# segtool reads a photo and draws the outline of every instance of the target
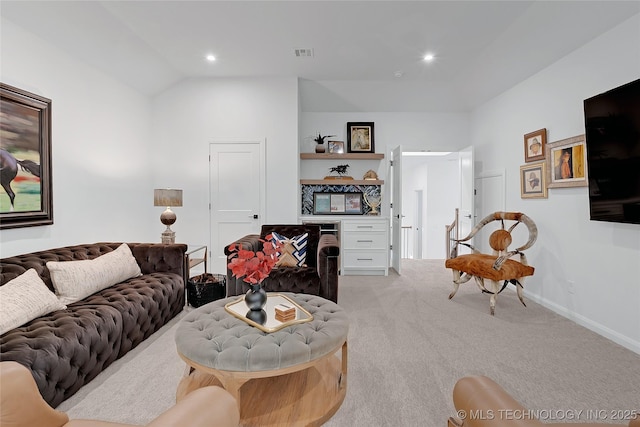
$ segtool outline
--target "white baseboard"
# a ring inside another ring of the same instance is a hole
[[[560,305],[551,301],[529,293],[525,289],[524,295],[529,299],[572,321],[636,353],[640,355],[640,342],[634,340],[579,314],[575,313]]]

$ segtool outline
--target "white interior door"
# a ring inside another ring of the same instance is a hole
[[[392,241],[391,260],[391,266],[399,275],[401,272],[401,259],[402,237],[402,147],[399,146],[392,150],[391,157],[392,189],[392,207],[391,230]]]
[[[210,210],[211,214],[210,259],[212,272],[221,273],[226,273],[226,257],[224,253],[225,246],[248,234],[258,234],[264,217],[265,207],[265,192],[264,141],[236,141],[220,140],[210,144]]]
[[[424,214],[423,199],[423,190],[416,190],[415,195],[416,195],[414,220],[415,226],[415,230],[413,230],[414,242],[414,246],[413,259],[423,259],[423,218]]]
[[[478,221],[493,212],[505,210],[506,185],[505,180],[505,170],[491,171],[481,173],[475,180],[476,195],[475,200],[475,215]],[[476,247],[484,253],[492,253],[488,241],[489,237],[489,231],[481,229],[476,235]]]
[[[464,149],[459,152],[460,188],[461,195],[459,217],[459,235],[461,238],[467,236],[475,224],[474,212],[474,195],[475,193],[474,188],[473,147],[471,146]],[[460,247],[462,253],[465,253],[464,246]],[[468,242],[472,244],[472,241]]]

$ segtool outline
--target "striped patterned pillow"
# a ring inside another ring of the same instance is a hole
[[[276,264],[277,267],[301,267],[305,266],[307,249],[308,233],[305,233],[301,235],[290,238],[281,235],[273,231],[272,238],[273,243],[282,242],[282,251]]]

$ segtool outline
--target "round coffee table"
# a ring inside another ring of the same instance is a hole
[[[194,389],[209,385],[220,385],[232,394],[238,402],[242,425],[270,425],[297,426],[320,425],[333,416],[341,405],[346,395],[347,377],[347,349],[348,319],[344,310],[335,303],[317,296],[302,294],[282,293],[309,312],[314,318],[309,322],[290,325],[271,333],[264,332],[227,312],[224,305],[239,299],[235,297],[220,300],[204,305],[185,316],[178,327],[175,339],[178,353],[188,366],[185,376],[178,386],[177,395],[178,400]]]

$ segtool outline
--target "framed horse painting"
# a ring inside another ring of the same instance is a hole
[[[5,84],[0,83],[0,126],[2,133],[0,145],[0,229],[47,225],[53,224],[52,201],[51,138],[51,100]]]

